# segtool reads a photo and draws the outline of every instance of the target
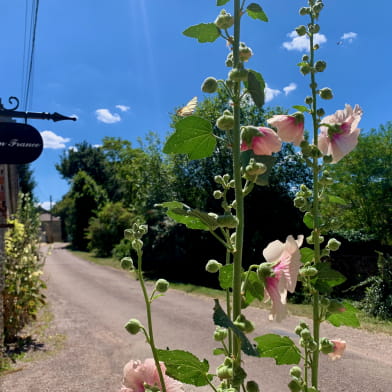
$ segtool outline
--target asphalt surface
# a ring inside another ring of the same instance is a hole
[[[126,272],[98,266],[80,259],[65,250],[62,244],[56,244],[45,264],[45,278],[48,284],[47,297],[55,317],[54,326],[56,332],[67,336],[65,345],[59,352],[45,357],[41,360],[25,364],[22,370],[0,378],[0,392],[114,392],[120,390],[123,365],[131,359],[144,359],[152,356],[142,335],[130,336],[122,327],[131,318],[137,318],[146,323],[145,311],[139,282],[131,278]],[[325,392],[392,392],[392,336],[373,334],[346,327],[337,328],[324,324],[321,335],[332,339],[341,338],[347,341],[347,349],[342,360],[332,361],[325,356],[321,356],[320,379],[320,391]],[[158,347],[190,351],[202,359],[208,359],[212,373],[222,358],[211,355],[212,349],[217,346],[212,339],[214,328],[212,317],[213,300],[170,289],[165,296],[153,302],[153,319],[155,323],[155,336]],[[262,392],[288,392],[287,384],[290,380],[288,373],[291,366],[276,366],[272,358],[252,358],[244,356],[245,366],[249,378],[258,381]],[[255,337],[267,333],[280,333],[296,339],[293,331],[299,320],[295,317],[290,317],[282,323],[269,322],[267,312],[259,309],[251,308],[246,310],[247,317],[256,323]],[[186,391],[208,391],[206,387],[200,388],[185,386]]]

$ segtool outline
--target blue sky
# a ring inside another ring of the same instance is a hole
[[[63,151],[85,140],[94,145],[99,145],[105,135],[130,140],[136,148],[138,139],[153,130],[164,138],[170,130],[170,112],[196,95],[201,100],[204,96],[199,87],[206,76],[225,78],[229,69],[224,64],[228,51],[223,40],[202,44],[181,34],[190,25],[212,22],[222,7],[216,7],[216,0],[117,0],[113,1],[91,0],[51,0],[40,2],[37,27],[31,94],[27,110],[54,112],[79,117],[77,122],[28,121],[44,136],[44,152],[32,165],[37,183],[36,194],[40,202],[57,201],[68,191],[68,183],[61,179],[54,166]],[[323,104],[326,112],[331,113],[343,108],[345,103],[361,105],[365,113],[359,126],[365,131],[392,120],[391,83],[392,58],[390,18],[392,7],[389,1],[361,2],[354,0],[326,0],[320,21],[321,29],[319,59],[327,60],[328,68],[318,79],[320,87],[332,87],[336,98]],[[298,9],[306,4],[306,0],[263,0],[258,2],[269,17],[269,24],[243,17],[242,39],[255,53],[247,65],[262,74],[268,85],[267,95],[270,106],[280,105],[289,109],[293,105],[303,104],[304,97],[309,94],[307,78],[302,76],[296,66],[304,52],[302,42],[292,34],[294,27],[307,22],[307,18],[299,16]],[[25,50],[26,22],[29,30],[32,0],[15,0],[2,3],[0,17],[0,87],[0,96],[7,108],[8,97],[17,95],[21,100],[21,108],[24,109]],[[223,7],[230,13],[232,1]]]

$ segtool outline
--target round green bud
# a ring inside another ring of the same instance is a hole
[[[313,102],[313,98],[311,96],[307,96],[305,99],[305,103],[308,105],[311,105]]]
[[[135,319],[131,319],[125,324],[125,328],[130,334],[134,335],[138,333],[143,326],[142,325],[139,320]]]
[[[303,197],[296,197],[294,200],[294,206],[298,208],[303,207],[307,204],[307,202],[305,198]]]
[[[227,13],[225,10],[221,10],[220,14],[218,16],[214,22],[216,26],[220,29],[227,29],[233,26],[234,22],[234,19],[231,14]]]
[[[300,382],[297,380],[294,379],[289,382],[288,386],[291,392],[300,392],[302,388],[301,387]]]
[[[217,175],[214,177],[214,181],[218,184],[223,185],[224,183],[223,177],[219,175]]]
[[[164,293],[168,290],[169,286],[169,282],[167,280],[163,279],[158,279],[155,284],[155,287],[156,291],[161,292],[159,293]]]
[[[309,329],[309,326],[306,322],[302,321],[301,321],[299,325],[302,329]]]
[[[311,13],[309,12],[311,11],[309,7],[301,7],[299,11],[299,14],[302,16],[304,16]]]
[[[134,268],[133,261],[131,257],[125,257],[121,259],[121,268],[127,270],[132,270]]]
[[[299,344],[301,347],[305,347],[307,343],[306,342],[303,338],[300,338],[299,340]]]
[[[329,100],[333,98],[333,94],[331,89],[326,87],[327,88],[321,88],[323,89],[319,90],[319,94],[322,99]]]
[[[246,391],[249,392],[259,392],[259,387],[257,383],[255,381],[251,380],[246,383]]]
[[[326,69],[327,65],[328,64],[324,61],[320,60],[315,63],[315,68],[317,72],[322,72]]]
[[[236,81],[234,82],[246,81],[248,78],[248,70],[241,68],[243,69],[237,68],[235,68],[231,70],[228,75],[229,80]]]
[[[302,56],[302,61],[304,62],[308,62],[309,60],[309,56],[305,54]]]
[[[228,335],[228,331],[226,328],[217,326],[215,331],[214,334],[214,339],[217,341],[222,341],[226,339]]]
[[[223,215],[219,215],[217,218],[217,223],[219,227],[234,228],[236,228],[238,224],[238,219],[236,216],[229,214],[225,214]]]
[[[245,45],[240,46],[239,51],[239,57],[240,61],[244,62],[248,61],[253,54],[252,50],[244,44]]]
[[[246,319],[244,315],[240,314],[234,322],[234,326],[235,325],[242,331],[246,333],[250,333],[254,331],[255,327],[253,323],[250,321]]]
[[[216,126],[221,130],[225,131],[229,131],[233,129],[234,127],[234,117],[229,111],[225,111],[225,113],[216,120]]]
[[[328,242],[326,247],[332,251],[337,251],[340,247],[341,246],[341,242],[335,239],[336,238],[331,238]]]
[[[307,32],[306,27],[303,25],[299,26],[294,30],[297,32],[298,36],[304,36]]]
[[[318,24],[314,24],[309,26],[309,31],[314,34],[318,33],[320,30],[320,26]]]
[[[300,336],[303,329],[299,324],[298,327],[297,325],[294,331],[298,336]]]
[[[219,378],[222,379],[231,379],[233,376],[233,368],[225,365],[220,365],[217,369],[216,373]]]
[[[318,117],[322,117],[325,116],[325,112],[323,108],[318,108],[320,109],[317,109],[316,113]]]
[[[300,72],[304,75],[306,75],[311,72],[312,69],[310,65],[308,64],[304,64],[300,66]]]
[[[317,275],[318,271],[315,267],[304,267],[299,270],[299,273],[301,277],[312,277]]]
[[[202,91],[206,93],[214,93],[217,91],[218,85],[216,78],[212,77],[207,77],[203,82],[201,88]]]
[[[218,200],[222,198],[223,196],[223,192],[219,191],[220,190],[215,190],[213,193],[213,197]]]
[[[317,350],[319,348],[316,342],[312,339],[308,342],[308,348],[313,352]]]
[[[313,7],[314,12],[318,13],[323,9],[324,5],[321,1],[317,2],[316,2]]]
[[[323,158],[324,163],[328,164],[332,162],[333,160],[333,159],[332,155],[325,155]]]
[[[233,52],[230,52],[227,56],[225,64],[226,66],[231,68],[232,66],[233,68]]]
[[[333,352],[334,348],[334,343],[330,341],[330,340],[326,338],[322,338],[320,341],[320,351],[324,354],[328,354],[332,352]]]
[[[141,250],[143,246],[143,242],[139,239],[134,239],[132,242],[132,248],[136,250],[136,251],[140,251]]]
[[[207,272],[211,273],[215,273],[219,271],[222,266],[223,265],[216,260],[212,259],[208,261],[205,268]]]
[[[318,45],[320,44],[316,44],[313,46],[314,50],[318,50],[320,46]]]
[[[300,378],[302,374],[302,371],[300,367],[299,366],[295,366],[290,369],[290,375],[297,378]]]
[[[258,266],[257,273],[259,278],[262,279],[274,276],[274,272],[271,263],[262,263]]]
[[[311,338],[311,334],[309,329],[306,328],[301,331],[301,335],[300,335],[305,341],[309,341]]]

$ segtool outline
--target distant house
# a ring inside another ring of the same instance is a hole
[[[53,216],[50,212],[45,212],[40,214],[39,218],[41,223],[41,240],[48,243],[59,242],[63,241],[62,237],[61,222],[61,218]]]

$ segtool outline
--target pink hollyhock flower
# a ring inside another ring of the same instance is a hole
[[[277,129],[277,133],[281,140],[285,142],[292,142],[296,145],[299,146],[304,139],[304,115],[299,112],[292,115],[275,115],[271,118],[267,120],[267,123]]]
[[[321,121],[320,132],[318,142],[318,147],[323,154],[332,156],[332,163],[336,163],[354,149],[357,144],[360,131],[357,127],[363,113],[361,108],[357,105],[352,109],[350,105],[346,104],[344,110],[338,110],[335,114],[327,116]]]
[[[158,372],[153,359],[149,358],[144,361],[144,363],[138,360],[136,361],[131,360],[124,366],[122,386],[120,392],[145,392],[145,385],[151,386],[155,386],[162,390]],[[163,363],[160,363],[161,368],[164,376],[164,380],[167,392],[183,392],[182,385],[181,383],[164,374],[166,369]]]
[[[255,155],[272,155],[272,153],[280,151],[281,147],[281,141],[279,137],[275,131],[269,128],[265,127],[261,127],[257,128],[257,135],[254,134],[255,127],[250,127],[254,129],[252,129],[252,134],[246,136],[246,129],[242,134],[241,152],[252,149]]]
[[[287,295],[287,291],[294,292],[297,281],[298,272],[301,266],[299,248],[302,244],[304,236],[300,235],[296,241],[291,235],[287,237],[285,244],[277,240],[271,243],[264,249],[263,254],[266,261],[272,264],[273,276],[265,278],[265,298],[272,300],[272,307],[269,319],[271,320],[280,321],[287,316],[286,301]]]
[[[331,340],[334,346],[333,351],[327,355],[333,360],[340,359],[344,352],[346,348],[346,342],[339,339],[335,340]]]

